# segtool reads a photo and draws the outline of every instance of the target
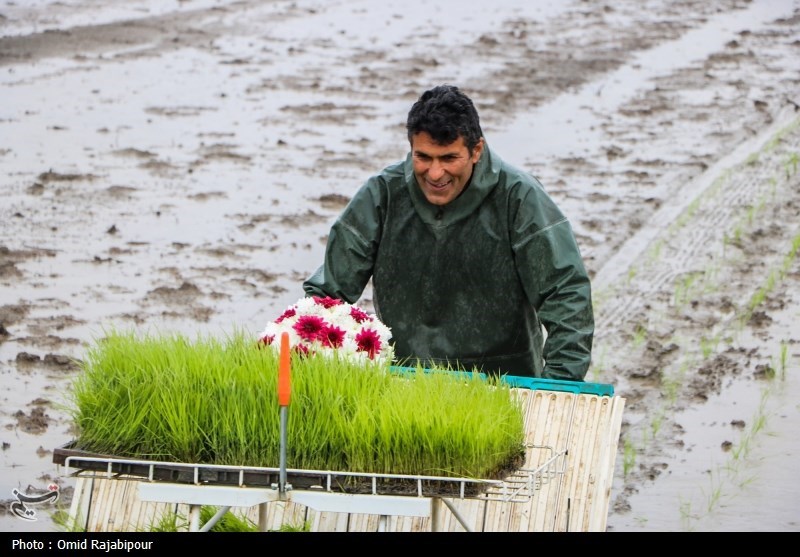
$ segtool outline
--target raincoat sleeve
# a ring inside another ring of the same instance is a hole
[[[372,275],[381,229],[381,188],[380,179],[376,177],[371,179],[358,191],[332,226],[327,241],[323,263],[302,285],[307,296],[329,296],[353,304],[359,299]]]
[[[583,381],[590,363],[594,329],[594,322],[590,281],[573,231],[568,221],[547,196],[542,193],[523,215],[518,222],[517,234],[518,242],[514,247],[519,275],[528,298],[533,305],[546,332],[546,338],[543,351],[544,364],[543,377],[551,379]]]

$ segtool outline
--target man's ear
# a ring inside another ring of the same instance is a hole
[[[480,158],[484,148],[485,144],[484,138],[482,136],[476,145],[473,150],[471,158],[473,164],[476,164]]]

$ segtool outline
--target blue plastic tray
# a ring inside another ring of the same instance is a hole
[[[614,390],[613,385],[607,384],[538,378],[504,375],[501,380],[510,386],[517,388],[524,388],[532,390],[546,390],[564,392],[570,392],[578,394],[592,394],[600,396],[614,396]],[[411,367],[395,366],[391,366],[391,371],[406,372],[416,372],[417,368]],[[460,371],[451,371],[450,373],[472,376],[472,372]],[[426,373],[432,371],[425,368]],[[480,375],[485,377],[485,373]]]

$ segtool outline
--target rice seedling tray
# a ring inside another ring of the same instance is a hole
[[[150,481],[183,484],[278,488],[281,472],[279,468],[171,462],[126,458],[83,451],[77,447],[77,441],[73,441],[53,450],[53,463],[75,470],[72,475],[77,477],[90,475],[116,479]],[[529,499],[532,494],[519,487],[520,475],[519,470],[511,484],[503,480],[461,478],[437,476],[366,473],[337,471],[286,469],[286,484],[293,490],[321,490],[327,492],[355,494],[426,496],[466,498],[481,496],[488,493],[493,498]],[[529,484],[533,486],[539,482],[538,478],[530,478]]]
[[[507,469],[508,476],[499,475],[491,479],[471,479],[441,476],[366,473],[324,470],[286,469],[286,482],[293,489],[319,489],[330,492],[361,494],[373,494],[460,497],[487,497],[491,499],[507,500],[509,491],[513,493],[512,498],[529,499],[545,478],[553,475],[553,471],[560,468],[556,455],[543,470]],[[107,477],[184,484],[274,488],[280,483],[281,472],[280,468],[157,461],[140,457],[136,458],[85,451],[80,448],[80,440],[74,440],[53,450],[53,462],[77,471],[72,475],[101,474]],[[613,396],[612,385],[509,376],[503,378],[512,387],[533,390],[558,391],[601,396]],[[405,372],[413,369],[394,367],[394,371]]]

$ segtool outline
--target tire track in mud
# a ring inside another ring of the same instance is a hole
[[[720,241],[720,233],[742,207],[749,205],[770,188],[768,176],[755,175],[751,172],[739,172],[728,181],[725,176],[738,172],[733,167],[745,164],[745,158],[756,153],[783,129],[793,124],[795,111],[787,110],[764,133],[742,145],[703,174],[676,193],[670,203],[665,204],[638,233],[632,236],[600,270],[593,280],[595,289],[606,295],[605,291],[614,290],[614,307],[603,307],[596,318],[597,338],[602,339],[614,332],[615,325],[624,322],[624,316],[644,307],[647,299],[666,288],[672,290],[671,279],[706,264],[698,261],[715,240]],[[777,172],[783,161],[760,161],[755,167],[767,172]],[[660,246],[667,246],[671,252],[656,259],[648,255],[647,250],[653,251]],[[694,218],[692,205],[702,205],[705,209]],[[714,259],[714,254],[705,253],[707,257]],[[635,273],[635,282],[629,279]]]
[[[643,230],[628,241],[617,254],[628,260],[624,264],[619,256],[610,260],[593,281],[600,300],[596,318],[598,344],[620,338],[643,314],[668,320],[675,311],[677,280],[691,273],[710,273],[708,269],[735,274],[737,262],[752,268],[772,269],[788,248],[798,227],[791,218],[800,197],[796,183],[781,176],[797,165],[795,158],[800,151],[800,120],[784,119],[759,138],[763,141],[747,143],[749,148],[762,143],[752,153],[751,162],[741,159],[742,150],[737,150],[738,164],[727,158],[722,162],[733,165],[723,171],[716,170],[704,174],[698,182],[711,181],[710,186],[697,188],[696,197],[685,197],[677,214],[672,206],[663,212],[672,215],[672,221],[654,216],[659,225]],[[728,283],[729,293],[740,304],[747,302],[759,287],[758,282],[744,280],[738,284]],[[739,249],[749,238],[736,238],[742,235],[770,236],[773,249],[759,251]],[[757,212],[764,214],[764,226],[755,221]],[[783,223],[770,219],[769,212],[783,217]],[[710,287],[719,287],[724,277],[715,278]],[[662,316],[654,315],[657,309]]]
[[[653,510],[632,508],[628,499],[669,470],[669,462],[684,462],[695,443],[687,445],[680,413],[732,388],[734,381],[751,381],[750,397],[758,397],[771,377],[777,373],[773,365],[780,346],[795,346],[788,358],[799,358],[797,328],[773,329],[770,324],[783,312],[792,311],[792,295],[800,280],[800,265],[796,256],[800,235],[797,217],[800,212],[800,120],[794,111],[785,114],[766,132],[723,159],[686,188],[687,195],[652,219],[660,223],[633,236],[595,278],[595,288],[600,292],[596,315],[597,332],[593,373],[617,385],[617,393],[627,400],[617,466],[612,514],[647,513]],[[733,397],[730,403],[739,405],[741,424],[752,418],[748,408],[757,402]]]

